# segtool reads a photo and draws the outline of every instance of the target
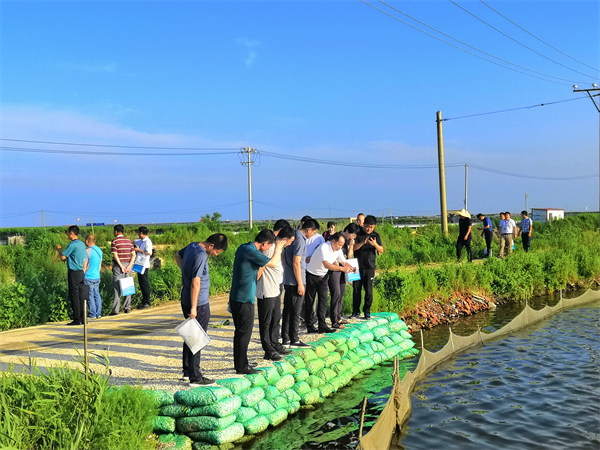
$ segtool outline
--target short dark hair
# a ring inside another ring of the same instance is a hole
[[[362,213],[358,213],[357,216],[357,218],[362,215],[363,216],[365,216],[365,214],[361,212]]]
[[[122,233],[124,232],[124,226],[120,224],[116,224],[113,229],[117,232]]]
[[[138,228],[138,232],[147,236],[149,233],[148,227],[142,226]]]
[[[353,223],[355,222],[349,224],[344,228],[344,232],[350,233],[353,234],[358,234],[360,230],[361,227],[356,223]]]
[[[68,230],[68,234],[72,233],[71,232],[77,236],[79,236],[80,230],[78,226],[74,225],[70,226],[69,226]]]
[[[334,226],[336,225],[335,222],[331,221],[330,221],[328,222],[327,223],[327,228],[331,228],[329,227]]]
[[[511,215],[511,213],[507,211],[503,214],[508,215],[506,214]]]
[[[481,213],[478,213],[477,216],[479,218],[481,218],[485,216]]]
[[[288,225],[281,228],[277,236],[277,240],[290,239],[295,236],[295,231],[292,227]]]
[[[331,240],[335,241],[339,241],[341,237],[342,238],[346,239],[345,238],[341,232],[336,232],[331,238]]]
[[[377,222],[376,218],[372,215],[367,215],[365,218],[364,224],[367,225],[376,225],[377,223]]]
[[[527,216],[528,214],[529,213],[525,210],[524,210],[520,213],[523,215]]]
[[[501,215],[505,215],[505,213],[503,212],[498,213]]]
[[[275,242],[277,238],[273,231],[268,229],[262,229],[258,234],[254,240],[254,242],[261,243],[259,244],[267,243],[271,244],[275,243]]]
[[[300,221],[302,222],[300,223],[304,223],[308,220],[313,218],[310,216],[306,215],[302,217]]]
[[[273,231],[277,231],[287,226],[287,227],[291,227],[291,226],[287,220],[283,219],[280,219],[276,221],[273,227]]]
[[[304,230],[308,229],[319,230],[320,226],[318,222],[315,219],[309,218],[302,224],[301,229]]]
[[[215,250],[219,250],[226,251],[228,247],[228,237],[221,233],[215,233],[207,238],[205,241],[207,244],[211,244],[213,245]]]

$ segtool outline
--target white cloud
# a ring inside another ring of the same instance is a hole
[[[236,42],[244,47],[248,50],[248,54],[246,55],[245,62],[248,67],[250,67],[253,65],[258,53],[256,49],[257,47],[262,46],[260,42],[256,40],[252,40],[245,38],[237,38]]]

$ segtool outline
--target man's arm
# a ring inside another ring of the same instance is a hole
[[[465,236],[464,240],[467,240],[471,232],[472,228],[472,226],[470,226],[469,225],[468,230]]]
[[[198,298],[200,291],[201,285],[201,281],[200,277],[195,277],[192,281],[191,291],[190,296],[191,304],[191,308],[189,318],[195,319],[197,315]]]
[[[355,268],[346,262],[342,263],[339,263],[343,265],[333,264],[332,264],[326,261],[322,262],[325,268],[332,271],[338,271],[346,273],[350,273],[355,271]]]
[[[529,237],[531,237],[533,228],[533,222],[531,219],[529,223],[530,224],[529,231]]]
[[[384,252],[384,248],[381,243],[379,236],[376,237],[378,238],[370,238],[368,242],[369,244],[373,245],[378,253],[378,255],[380,255]]]
[[[281,253],[281,251],[286,243],[286,239],[283,239],[276,242],[275,247],[274,253],[270,260],[269,261],[265,266],[271,268],[275,268],[279,264]]]
[[[180,252],[177,252],[174,257],[174,259],[176,263],[180,270],[182,270],[183,260],[182,256],[180,256]]]
[[[131,272],[131,270],[133,266],[135,264],[136,254],[136,253],[133,248],[130,254],[130,260],[129,264],[125,270],[126,273]]]
[[[61,245],[57,245],[57,250],[59,258],[63,261],[66,260],[67,257],[63,254],[62,247]]]
[[[123,265],[120,260],[117,252],[114,252],[112,253],[113,257],[117,263],[120,267],[122,272],[126,271],[125,270],[125,267],[124,269]]]
[[[257,274],[257,281],[261,279],[262,276],[264,271],[264,267],[260,267]]]
[[[350,239],[350,241],[348,243],[348,258],[352,259],[353,257],[354,259],[354,251],[355,239]]]
[[[293,257],[293,267],[294,275],[296,279],[298,288],[298,294],[299,296],[303,296],[305,291],[305,288],[302,279],[301,262],[302,256],[298,255]]]

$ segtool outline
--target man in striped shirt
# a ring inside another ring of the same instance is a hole
[[[112,269],[113,273],[114,297],[112,311],[110,315],[117,315],[120,311],[120,301],[121,293],[119,280],[130,276],[131,269],[135,261],[135,253],[132,241],[128,239],[123,235],[124,231],[124,226],[119,224],[114,226],[114,234],[115,238],[111,244],[111,250],[113,257],[113,265]],[[125,313],[129,313],[131,309],[131,295],[127,295],[123,303],[123,309]]]
[[[522,216],[520,232],[522,237],[523,250],[527,253],[530,249],[530,243],[532,232],[533,225],[531,218],[528,217],[527,211],[521,211]]]

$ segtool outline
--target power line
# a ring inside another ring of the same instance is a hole
[[[240,150],[232,150],[209,152],[170,153],[129,152],[116,152],[86,151],[76,150],[72,151],[68,150],[53,149],[35,148],[9,147],[0,146],[0,151],[28,153],[44,153],[57,154],[80,155],[90,155],[113,156],[195,156],[202,156],[215,155],[232,154],[236,153]],[[70,145],[66,143],[63,145]]]
[[[112,216],[117,215],[122,217],[141,216],[165,214],[176,214],[174,215],[182,214],[195,213],[218,209],[224,209],[246,203],[248,201],[241,201],[239,202],[231,203],[223,205],[209,206],[198,208],[183,210],[166,211],[144,212],[94,212],[88,211],[70,212],[45,210],[45,212],[54,214],[74,216],[88,216],[92,217],[105,216]]]
[[[28,143],[62,145],[74,146],[93,147],[116,148],[136,149],[157,150],[183,150],[204,151],[208,150],[212,151],[219,150],[234,150],[239,151],[239,148],[231,147],[233,148],[211,148],[189,147],[167,147],[145,146],[114,145],[104,144],[80,143],[64,142],[46,141],[28,140],[18,139],[0,138],[3,141]]]
[[[469,164],[469,168],[474,168],[479,170],[497,174],[514,177],[529,179],[543,180],[552,181],[561,181],[580,180],[594,178],[598,178],[599,173],[586,175],[567,177],[544,177],[518,174],[502,171],[497,170],[474,164]]]
[[[518,24],[482,0],[479,1],[507,20],[527,33],[553,49],[573,60],[587,67],[596,71],[599,71],[599,69],[593,67],[571,56],[557,48],[553,46],[527,30],[523,27]]]
[[[572,71],[588,77],[596,79],[596,77],[584,73],[563,64],[549,57],[548,57],[515,39],[500,30],[482,19],[457,3],[453,0],[448,0],[453,4],[466,12],[475,18],[501,34],[522,46],[542,57]]]

